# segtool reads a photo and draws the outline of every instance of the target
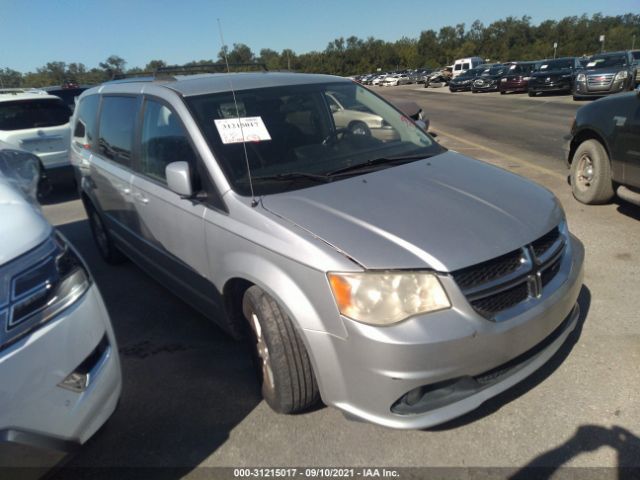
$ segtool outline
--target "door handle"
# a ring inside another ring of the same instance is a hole
[[[142,193],[138,192],[137,191],[134,195],[135,198],[139,201],[144,204],[146,204],[149,202],[148,198],[143,195]]]

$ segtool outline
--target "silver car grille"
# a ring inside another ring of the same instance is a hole
[[[614,74],[599,74],[595,75],[589,75],[587,78],[587,83],[589,87],[609,87],[614,77]]]
[[[553,280],[559,270],[566,244],[567,243],[558,226],[549,232],[526,246],[485,262],[452,272],[452,276],[476,312],[485,318],[494,321],[499,321],[500,313],[509,309],[530,299],[539,298],[547,284]]]

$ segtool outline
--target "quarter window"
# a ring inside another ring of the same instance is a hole
[[[97,117],[97,110],[99,102],[99,95],[92,95],[82,99],[78,107],[78,112],[72,140],[78,145],[84,148],[90,148],[95,137],[95,129]]]
[[[131,157],[133,137],[137,108],[137,102],[135,97],[128,97],[105,96],[103,99],[100,117],[98,148],[100,154],[109,159],[126,166],[131,166]]]
[[[140,161],[140,171],[145,175],[162,182],[166,181],[165,167],[170,163],[178,161],[187,161],[193,169],[196,157],[185,131],[176,114],[164,105],[152,100],[147,100],[145,105],[142,131]]]

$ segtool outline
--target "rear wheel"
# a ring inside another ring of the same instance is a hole
[[[320,400],[318,388],[307,351],[291,320],[274,299],[257,286],[253,286],[246,291],[243,300],[243,313],[251,328],[263,397],[272,409],[278,412],[287,414],[301,412],[315,405]]]
[[[579,201],[586,204],[598,204],[607,203],[613,198],[614,194],[609,157],[601,143],[596,140],[590,139],[585,141],[579,145],[573,157],[571,167],[571,182],[573,195]]]

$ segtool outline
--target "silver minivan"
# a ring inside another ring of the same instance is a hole
[[[551,192],[523,178],[443,148],[417,123],[372,92],[350,80],[331,76],[282,73],[237,73],[133,79],[108,83],[84,92],[72,118],[71,159],[80,180],[80,192],[98,248],[106,262],[116,263],[128,257],[234,336],[252,341],[265,399],[276,412],[302,412],[321,400],[355,417],[395,428],[422,428],[441,423],[469,411],[534,372],[556,352],[579,321],[577,298],[582,286],[584,248],[569,232],[561,204]],[[338,95],[351,109],[373,114],[389,135],[372,135],[370,128],[338,127],[330,107],[330,97]]]

